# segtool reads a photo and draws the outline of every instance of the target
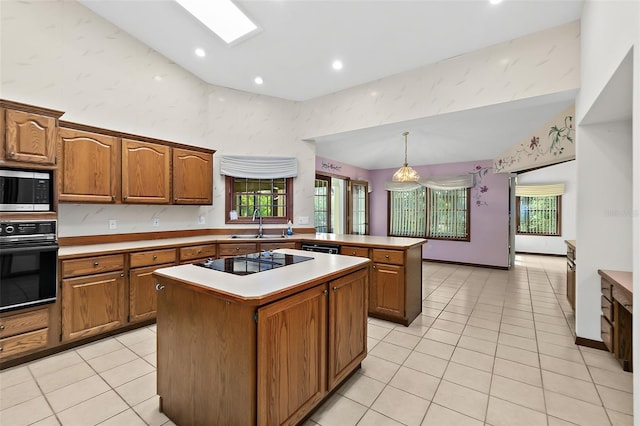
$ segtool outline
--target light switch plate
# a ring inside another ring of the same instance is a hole
[[[159,218],[155,218],[155,216],[152,221],[152,225],[155,227],[159,227],[160,226],[160,222]]]
[[[109,219],[111,220],[108,220],[108,226],[110,230],[114,230],[117,229],[117,220],[113,219]]]
[[[308,225],[309,223],[309,217],[307,216],[299,216],[298,219],[298,224],[303,225]]]
[[[198,216],[197,224],[200,225],[204,225],[205,223],[205,217],[203,215],[199,215],[201,216]]]

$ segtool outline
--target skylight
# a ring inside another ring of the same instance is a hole
[[[217,0],[213,1],[199,0],[175,0],[179,4],[212,31],[229,44],[250,33],[258,28],[231,0]]]

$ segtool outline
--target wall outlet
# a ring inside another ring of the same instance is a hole
[[[117,229],[117,220],[113,219],[109,219],[111,220],[108,220],[108,227],[110,230],[114,230]]]
[[[155,216],[152,221],[153,228],[154,227],[158,227],[160,226],[160,222],[159,218],[155,218]]]
[[[197,220],[197,224],[199,225],[203,225],[207,222],[205,222],[205,217],[203,215],[199,215]]]
[[[299,216],[298,219],[298,224],[303,225],[308,225],[309,223],[309,217],[307,216]]]

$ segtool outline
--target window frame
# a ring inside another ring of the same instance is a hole
[[[331,177],[326,175],[316,174],[314,181],[314,227],[316,230],[316,232],[324,232],[331,233],[333,228],[332,229],[331,217],[332,213],[331,206]],[[319,180],[326,182],[328,192],[326,196],[326,202],[327,210],[322,210],[326,215],[326,231],[319,231],[315,225],[317,212],[316,207],[316,197],[319,197],[315,194],[316,186],[315,181]]]
[[[240,216],[239,214],[237,220],[230,220],[230,211],[234,209],[233,204],[235,183],[237,178],[245,180],[252,178],[238,178],[230,176],[225,176],[225,224],[249,224],[254,222],[251,216]],[[286,224],[289,220],[293,221],[293,177],[279,179],[285,179],[285,192],[286,200],[285,204],[286,216],[263,216],[261,221],[265,224]]]
[[[559,237],[562,236],[562,195],[548,195],[546,196],[516,196],[515,210],[516,214],[516,226],[515,231],[516,235],[529,236]],[[557,224],[556,229],[557,232],[553,234],[547,233],[520,232],[520,228],[521,220],[520,218],[521,200],[522,197],[527,198],[539,198],[556,197],[556,217],[555,219]]]
[[[427,206],[426,213],[427,211],[426,238],[431,240],[450,241],[455,241],[470,242],[471,238],[471,225],[470,216],[471,206],[470,200],[471,192],[471,188],[461,188],[445,190],[443,191],[455,191],[464,190],[466,194],[465,225],[465,237],[455,237],[433,236],[431,233],[429,217],[431,209],[431,191],[435,191],[431,188],[427,188],[426,200]]]

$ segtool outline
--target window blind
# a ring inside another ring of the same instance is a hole
[[[295,157],[237,156],[226,155],[221,157],[220,162],[220,174],[228,176],[242,178],[265,179],[285,178],[297,176],[297,161]]]
[[[516,185],[516,196],[527,197],[535,197],[558,196],[564,194],[564,186],[563,182],[558,184],[540,185]]]
[[[434,189],[448,190],[470,188],[474,186],[474,181],[472,173],[467,175],[445,176],[428,177],[420,179],[416,182],[401,182],[385,181],[385,189],[388,191],[410,191],[418,189],[420,187],[426,187]]]

